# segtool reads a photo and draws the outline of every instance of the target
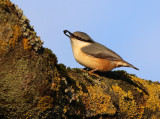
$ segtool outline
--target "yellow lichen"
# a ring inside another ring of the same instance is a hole
[[[94,115],[103,114],[111,114],[111,115],[116,113],[116,109],[113,105],[111,101],[111,97],[109,95],[105,94],[101,86],[97,85],[93,86],[89,86],[87,87],[88,93],[85,93],[81,92],[82,102],[84,103],[85,107],[88,112],[94,112]]]
[[[136,77],[132,76],[132,80],[140,83],[143,84],[144,87],[146,88],[149,95],[150,96],[146,95],[145,96],[146,101],[147,99],[145,107],[149,109],[149,110],[156,111],[160,111],[160,97],[159,99],[160,95],[160,85],[152,83],[149,83],[149,82]]]
[[[13,29],[13,34],[9,41],[9,45],[13,46],[11,47],[15,46],[18,41],[18,40],[22,34],[20,27],[21,26],[15,25],[11,28]]]
[[[24,115],[25,119],[31,119],[32,116],[30,112],[26,112]]]
[[[13,4],[8,0],[1,0],[0,3],[0,4],[8,6],[12,6]]]
[[[69,109],[69,105],[65,105],[63,109],[63,112],[66,113]]]
[[[30,44],[29,40],[27,38],[23,38],[23,46],[25,50],[31,49],[32,47]]]
[[[119,104],[120,112],[125,114],[125,113],[128,115],[125,115],[129,117],[127,118],[134,118],[132,117],[137,116],[139,115],[138,111],[138,107],[135,101],[134,99],[133,101],[133,96],[131,91],[126,92],[123,90],[117,85],[113,85],[112,88],[114,92],[118,97],[119,95]],[[125,100],[125,98],[129,98],[129,100]]]
[[[53,98],[52,98],[49,96],[45,96],[43,97],[38,101],[38,105],[37,105],[39,110],[41,111],[45,111],[46,109],[54,107],[53,106],[52,102],[53,104]]]
[[[54,77],[53,81],[54,81],[51,86],[51,90],[52,89],[56,91],[57,91],[58,94],[58,92],[60,87],[61,87],[60,83],[61,81],[61,77],[60,79],[59,73],[56,67],[54,70]]]
[[[115,94],[119,96],[119,104],[120,112],[123,113],[127,114],[129,118],[133,118],[134,117],[139,118],[143,118],[144,113],[146,109],[151,111],[156,112],[160,111],[160,97],[159,99],[160,91],[160,86],[159,84],[151,83],[145,80],[138,78],[134,76],[131,76],[131,80],[132,80],[140,86],[144,85],[143,86],[143,88],[147,89],[148,95],[142,91],[142,90],[137,87],[133,87],[138,91],[143,94],[143,97],[145,101],[142,102],[144,103],[139,102],[141,103],[137,104],[133,97],[133,95],[131,91],[126,92],[123,90],[117,85],[112,86],[112,88]],[[125,98],[129,98],[129,100],[125,100]]]
[[[133,95],[131,91],[128,91],[127,96],[128,98],[133,99]]]

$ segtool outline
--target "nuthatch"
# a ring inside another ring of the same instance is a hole
[[[99,71],[109,71],[117,67],[131,67],[137,70],[140,70],[129,63],[125,61],[117,54],[113,51],[102,45],[92,40],[86,33],[82,32],[76,32],[72,33],[67,30],[64,30],[64,34],[70,38],[71,39],[71,43],[74,56],[77,62],[86,67],[92,70],[88,72],[89,74],[94,75],[93,72],[98,70]]]

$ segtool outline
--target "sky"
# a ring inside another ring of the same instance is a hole
[[[58,63],[62,63],[68,67],[75,68],[83,68],[83,66],[77,63],[74,58],[73,55],[69,38],[63,34],[63,30],[68,30],[72,32],[81,31],[87,33],[93,40],[102,44],[111,49],[121,56],[123,59],[132,64],[140,69],[139,71],[129,68],[124,67],[122,68],[117,68],[114,70],[124,70],[131,74],[135,74],[139,77],[143,79],[155,81],[160,81],[160,72],[159,68],[160,64],[159,59],[160,61],[160,6],[160,0],[98,0],[100,1],[94,0],[37,0],[10,0],[24,11],[24,15],[30,20],[30,24],[35,27],[34,28],[37,33],[41,38],[44,42],[44,47],[51,49],[58,59]]]

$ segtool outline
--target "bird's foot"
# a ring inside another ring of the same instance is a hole
[[[90,71],[87,73],[98,78],[101,77],[99,75],[94,73]]]
[[[94,70],[88,71],[88,74],[95,76],[98,78],[99,78],[99,75],[92,72],[97,71],[97,69],[92,69]]]
[[[97,71],[97,69],[95,69],[88,71],[81,68],[79,69],[83,72],[87,72],[89,74],[98,78],[101,77],[97,74],[94,73],[92,72]]]

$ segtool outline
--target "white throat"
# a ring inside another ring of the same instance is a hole
[[[87,42],[81,41],[74,38],[71,38],[71,41],[72,49],[75,59],[77,60],[81,51],[81,48],[89,45],[91,43]]]

